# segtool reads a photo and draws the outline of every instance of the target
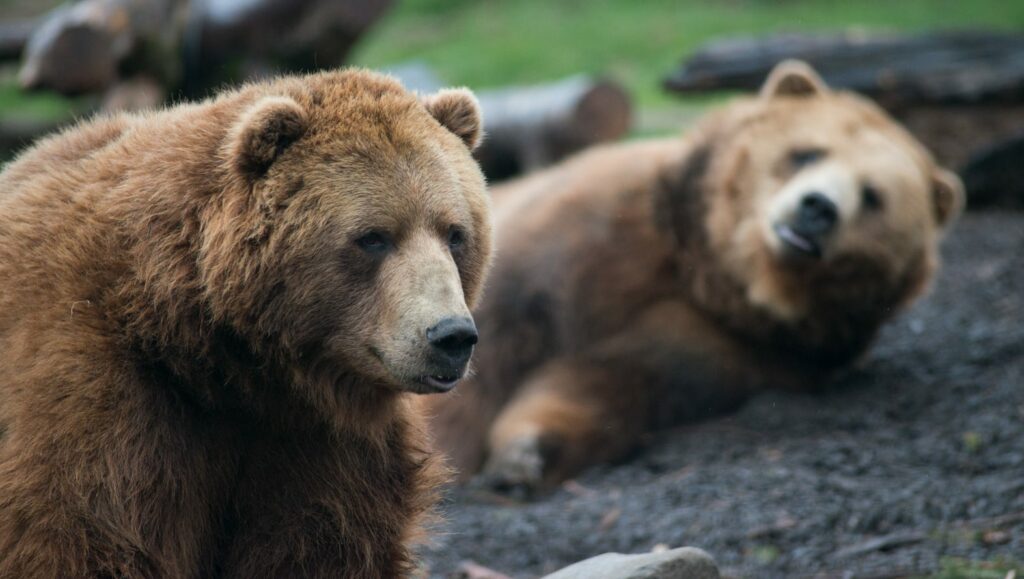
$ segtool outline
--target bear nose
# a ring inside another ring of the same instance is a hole
[[[798,209],[795,227],[800,233],[812,235],[820,235],[831,231],[837,223],[839,215],[838,208],[835,203],[823,194],[818,192],[812,192],[805,195],[801,200]]]
[[[467,317],[450,317],[444,319],[426,331],[426,337],[432,346],[447,357],[449,362],[456,364],[464,364],[468,359],[474,346],[478,341],[478,333],[473,320]]]

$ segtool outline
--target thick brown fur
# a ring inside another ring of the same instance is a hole
[[[728,410],[763,388],[812,389],[865,352],[880,325],[922,292],[936,267],[938,238],[960,210],[964,195],[956,177],[936,167],[928,152],[875,106],[856,95],[831,92],[806,65],[788,62],[775,71],[759,97],[743,99],[713,113],[684,138],[634,142],[592,150],[551,169],[493,189],[498,255],[487,295],[478,310],[482,347],[477,353],[478,376],[445,400],[427,400],[439,443],[465,475],[481,469],[495,485],[533,487],[560,481],[590,464],[621,458],[652,430]],[[777,243],[768,218],[785,209],[794,187],[810,182],[839,183],[843,220],[821,260],[789,258]],[[882,197],[880,210],[862,204],[859,192],[869,184]]]
[[[446,100],[446,114],[461,110],[456,133],[411,94],[387,78],[357,69],[255,83],[205,102],[142,115],[119,115],[86,122],[36,144],[5,169],[0,188],[0,577],[395,577],[412,570],[411,548],[446,471],[426,451],[426,436],[408,399],[421,365],[416,337],[429,317],[466,313],[478,294],[490,253],[489,209],[483,179],[465,143],[476,141],[480,121],[472,98]],[[352,241],[368,231],[388,231],[397,241],[389,254],[373,257]],[[465,230],[459,251],[449,250],[445,236],[453,225]]]

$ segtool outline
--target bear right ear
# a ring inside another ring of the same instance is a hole
[[[778,96],[803,97],[816,96],[826,94],[829,90],[823,79],[805,62],[797,60],[785,60],[775,66],[760,89],[760,97],[765,98],[770,98]]]
[[[962,212],[965,205],[965,190],[962,181],[956,174],[944,169],[936,169],[931,178],[932,184],[933,207],[937,223],[943,228],[948,227]]]
[[[307,127],[307,116],[305,110],[291,98],[282,96],[269,96],[262,98],[248,108],[234,127],[229,138],[228,159],[240,174],[249,179],[255,179],[264,175],[270,166],[287,147],[304,134]]]
[[[421,101],[431,115],[444,127],[462,139],[468,148],[472,150],[478,146],[482,137],[482,117],[478,100],[472,92],[464,87],[455,89],[444,89],[432,95],[421,97]]]

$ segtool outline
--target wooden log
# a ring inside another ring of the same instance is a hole
[[[20,84],[26,89],[49,89],[68,95],[104,91],[118,82],[123,75],[131,76],[135,71],[142,71],[166,84],[174,84],[180,74],[179,44],[188,0],[82,0],[76,3],[60,6],[47,15],[40,26],[34,31],[25,48],[23,62],[19,75]]]
[[[285,72],[306,71],[341,66],[357,40],[391,8],[394,0],[193,0],[194,8],[190,16],[185,41],[186,95],[203,96],[209,89],[227,82],[237,82],[250,78]]]
[[[24,20],[4,21],[0,22],[0,61],[14,60],[20,58],[24,48],[39,22],[33,18],[29,20]]]
[[[781,35],[762,38],[727,39],[713,42],[698,50],[663,82],[668,90],[683,93],[707,92],[713,90],[755,90],[778,61],[788,58],[804,59],[815,68],[831,86],[853,90],[870,96],[890,108],[921,103],[941,103],[1018,102],[1024,99],[1024,35],[981,31],[941,32],[909,36],[852,31],[840,34]]]
[[[54,90],[65,95],[104,91],[139,74],[160,83],[168,95],[183,87],[185,96],[206,96],[211,88],[266,75],[341,66],[354,42],[391,7],[391,0],[82,0],[53,10],[31,36],[26,46],[20,80],[25,88]]]
[[[576,75],[546,84],[475,91],[480,103],[484,120],[485,138],[475,154],[489,180],[498,181],[552,164],[575,152],[598,143],[612,141],[621,137],[629,131],[632,121],[632,105],[626,90],[615,82],[583,75]],[[421,62],[411,62],[396,66],[386,71],[401,80],[407,89],[429,94],[446,86],[433,70]]]
[[[991,150],[1001,142],[1011,139],[1024,132],[1024,103],[1012,104],[995,103],[984,105],[928,105],[908,106],[892,112],[905,127],[928,147],[942,164],[961,171],[981,152]]]
[[[966,163],[961,172],[966,188],[969,192],[969,201],[971,208],[998,206],[1024,210],[1024,168],[1021,163],[1024,158],[1024,131],[1012,138],[1006,139],[978,152]]]
[[[545,85],[477,91],[485,121],[486,137],[477,154],[487,176],[493,180],[503,179],[552,164],[575,152],[595,144],[619,139],[629,131],[632,120],[631,100],[625,90],[614,82],[578,75]]]

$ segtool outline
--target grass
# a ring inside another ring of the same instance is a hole
[[[624,83],[645,110],[680,109],[680,100],[660,90],[660,79],[703,42],[723,36],[767,34],[782,31],[835,30],[852,27],[905,30],[984,26],[1024,31],[1024,2],[1003,0],[700,0],[397,0],[395,8],[363,39],[352,57],[356,64],[378,68],[418,59],[433,67],[445,82],[479,88],[548,81],[579,72],[608,75]],[[75,102],[50,94],[22,94],[8,74],[0,75],[0,116],[59,118],[75,110]],[[17,15],[39,0],[0,0],[0,13]]]
[[[64,97],[56,93],[44,91],[36,92],[25,92],[19,86],[16,79],[16,69],[9,67],[0,69],[0,119],[12,119],[23,122],[46,121],[55,121],[69,118],[87,109],[89,103],[87,98],[72,98]]]
[[[959,558],[947,558],[942,560],[940,572],[930,576],[929,579],[1004,579],[1010,576],[1011,570],[1018,576],[1024,572],[1024,564],[1018,561],[1006,560],[984,561],[971,561]]]
[[[353,61],[366,66],[381,67],[409,60],[422,60],[435,69],[445,81],[477,88],[541,82],[580,72],[609,75],[625,83],[643,107],[668,106],[674,100],[660,89],[660,78],[680,62],[681,58],[708,40],[727,35],[766,34],[783,31],[834,30],[853,27],[905,30],[987,26],[1005,29],[1024,29],[1024,2],[1001,0],[843,0],[399,0],[397,6],[358,47]]]

